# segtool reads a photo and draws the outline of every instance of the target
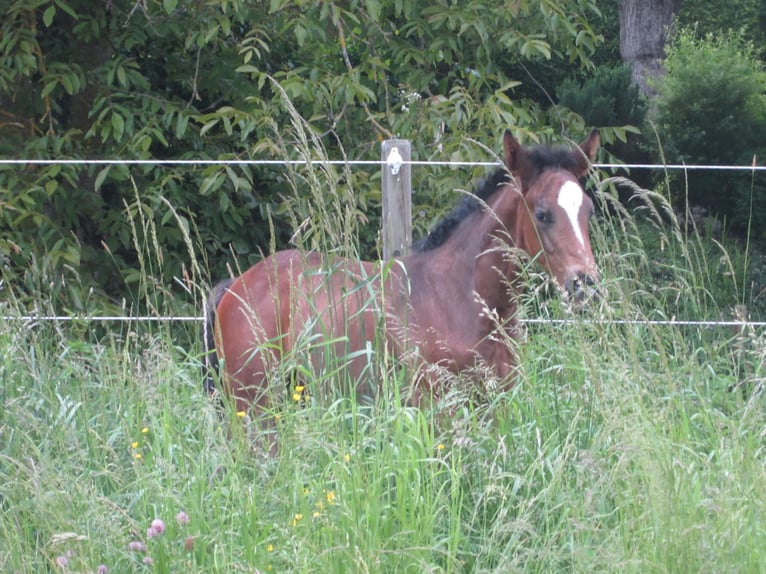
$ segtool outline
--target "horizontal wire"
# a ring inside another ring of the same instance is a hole
[[[529,318],[525,319],[519,319],[519,322],[529,324],[578,324],[601,325],[636,325],[643,326],[647,325],[654,326],[699,326],[728,327],[766,327],[766,321],[750,321],[728,320],[711,321],[697,320],[678,320],[674,319],[664,320],[639,320],[619,319],[609,320],[587,319],[558,319]]]
[[[110,321],[131,322],[200,322],[206,319],[200,316],[169,316],[165,317],[149,316],[67,316],[42,315],[38,316],[34,315],[22,315],[20,316],[0,316],[0,321],[17,321],[30,323],[35,322],[106,322]]]
[[[202,166],[261,165],[267,166],[290,165],[332,165],[363,166],[384,166],[388,164],[385,160],[268,160],[248,160],[234,159],[230,160],[180,159],[140,159],[132,160],[110,159],[0,159],[0,165],[137,165]],[[681,164],[636,164],[596,163],[592,166],[601,169],[647,169],[670,170],[707,170],[730,171],[766,171],[766,166]],[[407,160],[400,165],[446,167],[500,167],[502,163],[494,161],[477,162],[471,161],[443,161]]]
[[[755,321],[721,320],[715,321],[670,319],[666,320],[641,320],[619,319],[608,320],[590,319],[562,319],[526,318],[517,320],[523,324],[550,324],[554,325],[565,324],[650,326],[687,326],[710,327],[766,327],[766,321]],[[0,321],[17,321],[29,323],[40,322],[106,322],[110,321],[131,322],[203,322],[206,317],[198,316],[170,316],[166,317],[146,316],[82,316],[25,315],[21,316],[0,316]]]

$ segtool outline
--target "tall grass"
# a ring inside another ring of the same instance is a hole
[[[452,389],[444,403],[419,411],[400,400],[414,373],[381,352],[371,359],[383,390],[375,402],[362,404],[341,392],[343,371],[316,371],[304,386],[328,392],[286,393],[278,414],[279,452],[275,458],[264,457],[238,414],[203,394],[198,348],[173,342],[195,338],[179,326],[121,326],[99,332],[86,323],[26,325],[8,320],[0,328],[0,572],[14,572],[116,572],[757,572],[766,561],[766,476],[764,461],[764,337],[755,331],[686,328],[637,322],[617,323],[612,319],[729,317],[734,305],[749,303],[734,281],[742,275],[737,254],[698,236],[681,233],[660,194],[635,190],[646,217],[612,203],[605,181],[599,198],[609,205],[591,233],[604,280],[606,300],[585,314],[573,314],[555,299],[525,298],[522,313],[574,318],[572,323],[530,325],[519,349],[520,365],[517,385],[505,395],[484,388],[482,401],[468,378],[445,379]],[[336,193],[325,172],[295,174],[294,181],[322,183],[322,194]],[[142,268],[151,269],[154,250],[147,247]],[[21,312],[8,297],[2,313]],[[311,370],[303,364],[282,366],[286,378],[291,368]],[[151,525],[162,519],[164,532]]]
[[[1,344],[2,396],[0,474],[0,562],[5,572],[94,571],[103,563],[112,571],[289,571],[306,572],[473,571],[757,571],[764,559],[765,515],[763,433],[766,423],[760,394],[727,392],[735,373],[701,358],[714,350],[682,335],[576,325],[533,332],[522,350],[524,375],[512,392],[450,413],[450,419],[401,405],[394,397],[365,407],[350,399],[304,405],[288,400],[279,417],[280,452],[272,461],[258,455],[234,413],[222,414],[202,390],[196,357],[172,345],[166,333],[127,331],[108,341],[81,340],[51,327],[26,328],[5,326]],[[156,517],[166,522],[166,532],[149,539],[147,529]],[[132,541],[146,544],[147,551],[130,551]],[[403,374],[392,368],[388,374],[395,385]],[[760,378],[760,358],[748,357]],[[175,521],[181,510],[190,518],[186,525]],[[151,556],[152,569],[142,563]]]

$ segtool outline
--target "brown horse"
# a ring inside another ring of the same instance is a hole
[[[518,288],[519,251],[539,261],[569,295],[580,300],[591,287],[597,274],[587,228],[594,206],[577,180],[585,176],[600,142],[596,130],[575,149],[523,148],[507,130],[503,138],[505,164],[475,194],[466,196],[456,209],[405,256],[386,263],[357,261],[314,252],[287,250],[274,253],[237,277],[219,284],[210,295],[206,341],[211,368],[223,361],[222,379],[225,392],[235,400],[237,410],[259,415],[289,392],[273,373],[286,355],[305,353],[311,369],[328,369],[327,356],[345,357],[341,370],[352,377],[359,396],[372,394],[377,384],[370,372],[370,355],[380,349],[457,372],[482,362],[492,368],[503,386],[511,386],[514,355],[507,338],[515,332],[516,303],[512,291]],[[439,396],[433,377],[419,376],[408,391],[411,402],[417,404],[424,393]]]

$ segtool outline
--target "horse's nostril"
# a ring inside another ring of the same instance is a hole
[[[591,300],[598,300],[600,296],[595,277],[582,273],[578,273],[577,275],[567,280],[565,287],[568,294],[573,298],[575,302],[580,303]]]
[[[565,288],[568,293],[573,294],[583,288],[583,284],[585,280],[585,275],[577,273],[578,274],[568,278],[565,283]]]

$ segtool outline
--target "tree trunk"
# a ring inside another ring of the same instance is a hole
[[[633,78],[643,96],[650,96],[655,93],[649,79],[656,79],[662,74],[665,42],[674,17],[680,8],[681,0],[619,0],[620,26],[620,50],[623,61],[633,66]]]

